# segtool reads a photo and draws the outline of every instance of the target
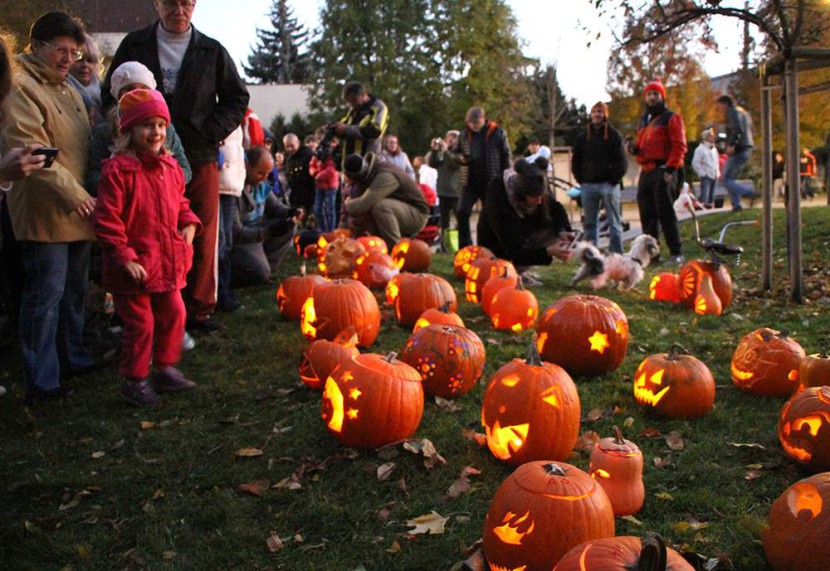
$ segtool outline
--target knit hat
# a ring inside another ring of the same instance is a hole
[[[520,159],[515,162],[513,168],[519,177],[517,189],[523,196],[540,196],[545,192],[546,186],[546,172],[549,163],[546,158],[540,157],[531,163],[524,159]]]
[[[368,164],[361,155],[354,154],[347,156],[344,162],[344,174],[354,181],[361,181],[368,173]]]
[[[168,107],[161,93],[155,90],[145,89],[139,89],[127,93],[119,100],[119,131],[124,133],[133,126],[152,117],[162,117],[169,125],[170,119]]]
[[[664,102],[666,99],[666,91],[664,86],[659,78],[655,78],[646,86],[644,90],[644,94],[650,91],[656,91],[660,93]]]
[[[157,83],[153,74],[144,64],[136,61],[129,61],[123,63],[115,69],[110,78],[110,92],[114,99],[118,100],[120,92],[125,86],[133,84],[141,84],[152,89],[156,89]]]

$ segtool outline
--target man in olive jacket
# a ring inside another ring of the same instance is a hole
[[[222,329],[222,325],[210,318],[216,304],[216,278],[215,265],[218,231],[219,182],[217,161],[219,145],[232,131],[241,125],[250,97],[227,50],[217,41],[199,32],[190,23],[196,2],[156,0],[160,20],[150,26],[128,34],[117,49],[102,87],[102,97],[106,108],[114,102],[110,93],[110,74],[124,61],[139,61],[151,70],[170,110],[171,120],[181,138],[193,175],[186,191],[191,207],[203,224],[203,232],[194,242],[193,267],[188,275],[187,286],[183,293],[188,315],[188,328],[193,329]]]

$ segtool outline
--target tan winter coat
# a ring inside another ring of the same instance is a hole
[[[52,167],[39,170],[24,180],[15,182],[8,198],[13,230],[17,239],[41,242],[64,242],[94,240],[95,235],[90,221],[79,216],[74,210],[89,197],[83,186],[87,164],[90,130],[88,116],[81,97],[71,86],[33,54],[25,53],[17,57],[21,70],[16,76],[14,89],[4,103],[0,141],[3,151],[35,142],[60,149],[57,158]]]

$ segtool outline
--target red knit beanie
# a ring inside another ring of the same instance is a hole
[[[155,90],[139,89],[126,93],[119,101],[119,130],[123,134],[133,126],[152,117],[162,117],[169,125],[170,116],[168,107],[161,93]]]
[[[660,93],[664,102],[667,98],[665,88],[660,79],[661,78],[655,78],[646,86],[644,90],[644,94],[649,91],[656,91]]]

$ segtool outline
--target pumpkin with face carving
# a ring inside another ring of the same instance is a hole
[[[591,452],[589,473],[603,488],[607,494],[614,510],[615,516],[633,515],[641,510],[644,501],[645,493],[643,478],[643,455],[637,445],[624,439],[619,427],[614,426],[614,437],[604,438],[597,442]]]
[[[563,460],[569,457],[578,436],[580,423],[580,399],[574,383],[568,374],[559,366],[541,361],[533,343],[527,359],[515,359],[500,368],[489,381],[482,404],[482,424],[485,429],[488,447],[497,458],[512,465],[518,465],[528,461],[545,459]]]
[[[491,258],[495,257],[492,251],[482,246],[472,245],[460,249],[455,255],[453,261],[454,275],[457,277],[465,278],[472,262],[480,258]]]
[[[773,502],[769,516],[769,527],[763,532],[763,544],[765,555],[775,571],[827,571],[830,560],[830,541],[828,541],[828,529],[830,529],[830,472],[824,472],[802,480],[790,486]]]
[[[393,247],[390,256],[400,271],[413,272],[423,272],[429,269],[431,261],[432,252],[428,244],[421,240],[416,239],[402,238]]]
[[[814,472],[830,470],[830,386],[811,387],[795,394],[783,407],[779,418],[778,435],[784,454],[808,470]]]
[[[368,288],[356,280],[343,279],[322,283],[316,286],[302,308],[300,323],[302,333],[308,340],[321,339],[333,339],[345,328],[353,326],[357,334],[359,347],[370,347],[378,336],[380,328],[380,314],[376,299]]]
[[[787,397],[791,395],[798,389],[800,360],[806,355],[804,349],[784,331],[779,331],[768,328],[760,328],[744,336],[736,348],[731,361],[731,376],[735,386],[750,393],[764,396]]]
[[[682,348],[675,344],[668,354],[659,354],[650,356],[643,360],[635,373],[633,390],[636,401],[648,409],[668,418],[690,418],[706,414],[712,410],[715,397],[715,381],[709,369],[703,362],[692,356],[681,352]]]
[[[523,464],[504,480],[495,494],[486,517],[484,527],[483,548],[491,570],[549,571],[572,548],[588,540],[614,536],[614,516],[610,501],[600,485],[585,472],[567,463],[550,461],[536,461]]]

